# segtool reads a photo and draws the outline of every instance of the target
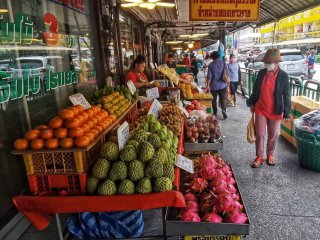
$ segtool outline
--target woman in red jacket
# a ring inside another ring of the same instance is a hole
[[[268,49],[263,60],[266,68],[261,70],[258,75],[255,84],[253,92],[247,103],[250,106],[251,112],[255,114],[256,149],[256,158],[251,165],[252,167],[256,168],[264,163],[264,149],[266,136],[268,135],[267,142],[267,164],[271,165],[275,165],[275,159],[274,155],[276,143],[280,129],[281,120],[290,121],[291,97],[290,92],[289,81],[287,73],[280,69],[279,64],[281,58],[279,49]]]

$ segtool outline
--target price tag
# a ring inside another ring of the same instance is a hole
[[[152,114],[153,115],[157,118],[158,118],[159,112],[162,108],[162,106],[160,102],[156,99],[154,99],[152,104],[149,110],[148,114]]]
[[[159,92],[157,87],[152,88],[147,90],[146,91],[147,98],[152,99],[160,98],[159,97]]]
[[[193,104],[189,101],[184,101],[185,105],[190,105]]]
[[[183,156],[178,154],[176,157],[175,165],[184,170],[188,172],[193,174],[194,172],[194,164],[192,160],[187,158]]]
[[[118,129],[117,132],[118,137],[118,141],[119,149],[121,150],[126,144],[128,140],[129,136],[129,125],[126,120]]]
[[[75,93],[77,94],[74,94],[70,96],[69,97],[70,101],[74,104],[72,105],[80,105],[86,109],[92,108],[91,107],[91,106],[84,96],[80,93]]]
[[[134,95],[136,91],[136,88],[134,84],[130,79],[127,83],[127,85],[132,95]]]
[[[189,113],[188,112],[184,107],[181,106],[179,107],[184,114],[187,118],[189,117]]]

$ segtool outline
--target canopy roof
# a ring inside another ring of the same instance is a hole
[[[166,0],[166,2],[172,2],[176,3],[176,8],[168,8],[158,7],[152,10],[148,10],[139,8],[132,8],[128,10],[134,14],[147,24],[146,26],[154,31],[159,32],[162,37],[169,40],[177,39],[179,35],[197,33],[209,33],[209,35],[204,37],[198,37],[202,40],[202,45],[207,45],[215,42],[219,37],[220,31],[225,31],[227,34],[236,31],[254,24],[254,25],[259,26],[273,21],[277,21],[283,18],[308,9],[320,5],[320,0],[260,0],[260,16],[259,21],[252,23],[254,22],[189,22],[189,0]]]

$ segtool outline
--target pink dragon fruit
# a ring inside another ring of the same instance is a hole
[[[242,212],[244,208],[244,206],[240,203],[238,201],[234,201],[234,210],[238,212]]]
[[[192,193],[187,193],[184,195],[185,201],[186,202],[191,202],[189,201],[197,202],[197,197]]]
[[[226,180],[226,177],[222,170],[216,170],[216,174],[215,179],[220,180]]]
[[[232,198],[236,201],[240,201],[240,195],[238,193],[234,193],[230,195],[232,196]]]
[[[216,195],[222,193],[226,193],[227,191],[227,187],[228,187],[227,183],[223,180],[216,181],[214,180],[210,182],[210,190],[212,190]]]
[[[186,184],[189,186],[190,190],[196,193],[200,193],[204,191],[208,186],[208,182],[205,179],[201,178],[194,178],[190,184]]]
[[[207,180],[211,180],[215,178],[216,173],[215,169],[211,166],[209,165],[208,165],[201,167],[201,168],[199,172],[200,176],[203,178]]]
[[[208,213],[203,216],[202,219],[203,222],[220,223],[222,222],[222,218],[220,216],[213,212],[209,213]]]
[[[227,177],[226,179],[226,183],[229,184],[235,184],[236,182],[234,178],[232,177]]]
[[[199,213],[197,213],[190,211],[183,211],[180,216],[183,221],[196,222],[200,222],[201,220],[198,214]]]
[[[248,223],[247,222],[248,219],[245,213],[238,212],[234,211],[235,212],[232,212],[225,217],[225,221],[229,223],[242,224]]]
[[[227,191],[230,193],[237,193],[237,189],[233,186],[235,185],[229,184],[227,186]]]
[[[199,198],[200,203],[211,201],[214,199],[214,194],[212,192],[208,192],[206,193],[202,193]]]
[[[198,212],[199,210],[199,206],[197,202],[189,201],[190,202],[186,202],[186,211]]]
[[[220,212],[232,212],[230,211],[234,210],[234,201],[232,197],[230,195],[226,194],[222,194],[222,195],[217,196],[218,201],[218,205],[217,207]]]
[[[200,207],[200,211],[202,214],[206,214],[212,212],[218,213],[218,211],[215,205],[214,206],[214,201],[210,201],[212,202],[204,202]]]

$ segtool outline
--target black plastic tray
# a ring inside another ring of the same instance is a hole
[[[233,173],[233,176],[236,181],[236,186],[237,188],[244,207],[244,211],[248,218],[248,224],[219,223],[197,222],[188,222],[177,220],[177,216],[179,215],[179,208],[167,208],[165,218],[166,230],[167,236],[192,236],[199,235],[197,236],[204,235],[233,235],[244,236],[249,235],[250,222],[242,196],[237,184],[237,181]],[[231,167],[232,172],[234,173],[232,169]]]

